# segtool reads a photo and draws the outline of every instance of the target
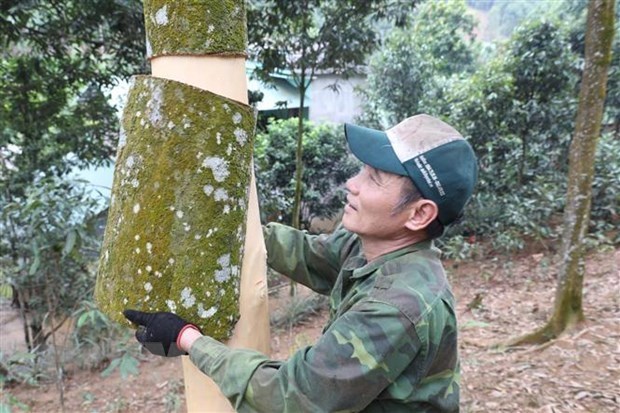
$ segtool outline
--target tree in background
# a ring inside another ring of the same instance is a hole
[[[369,63],[367,84],[361,92],[364,102],[361,123],[379,128],[387,128],[408,117],[432,107],[435,101],[442,99],[442,88],[447,78],[454,74],[472,71],[475,54],[473,34],[475,24],[473,16],[469,15],[463,1],[447,2],[428,1],[420,4],[404,26],[392,30],[382,47],[373,54]]]
[[[300,110],[296,135],[295,195],[292,207],[291,221],[292,227],[299,228],[301,207],[303,166],[303,134],[305,95],[315,74],[324,71],[346,78],[358,71],[365,61],[366,55],[372,51],[375,45],[376,33],[371,23],[370,18],[390,18],[398,20],[402,17],[402,12],[415,3],[397,0],[369,1],[304,0],[298,1],[276,0],[253,0],[248,3],[248,34],[252,58],[260,63],[255,74],[264,81],[269,82],[271,73],[278,71],[285,71],[291,75],[299,93],[299,106]]]
[[[64,300],[66,289],[74,289],[79,296],[83,289],[71,283],[79,271],[85,271],[79,277],[87,277],[86,256],[79,257],[76,249],[89,237],[85,230],[78,231],[90,214],[91,199],[76,185],[62,180],[75,167],[109,164],[116,145],[117,118],[115,109],[109,102],[109,91],[119,80],[139,70],[143,60],[143,28],[142,5],[139,0],[96,1],[48,0],[2,2],[0,10],[0,178],[0,231],[3,235],[0,245],[0,259],[2,266],[0,285],[11,284],[14,301],[28,317],[24,317],[26,340],[32,347],[44,347],[46,335],[41,334],[43,317],[51,320],[76,304],[75,295]],[[48,302],[40,292],[47,283],[59,300],[54,303]]]
[[[545,342],[558,336],[566,329],[584,320],[582,300],[585,265],[584,259],[585,253],[584,240],[588,230],[590,212],[596,148],[601,132],[601,122],[603,118],[608,71],[611,60],[611,50],[614,33],[614,0],[593,0],[589,2],[585,44],[585,65],[582,78],[575,130],[570,149],[567,199],[564,214],[564,231],[562,239],[561,260],[553,314],[547,324],[539,330],[511,341],[511,345]]]
[[[437,110],[468,137],[479,158],[480,170],[478,187],[468,212],[465,230],[494,238],[494,245],[500,249],[517,249],[523,246],[523,238],[539,240],[553,235],[553,216],[561,212],[563,195],[565,191],[566,158],[576,105],[575,86],[577,82],[578,58],[571,50],[565,30],[552,20],[541,19],[519,27],[510,39],[499,46],[495,56],[480,65],[474,74],[453,79]]]
[[[13,195],[19,195],[39,172],[62,176],[70,167],[109,164],[115,147],[117,125],[116,110],[109,102],[109,90],[119,81],[140,68],[144,52],[140,41],[144,35],[140,1],[68,1],[48,0],[38,2],[22,1],[3,3],[0,12],[0,41],[2,48],[0,67],[1,88],[0,93],[0,148],[6,148],[9,144],[21,147],[21,153],[15,157],[11,168],[2,167],[3,184],[9,187]]]
[[[348,178],[353,175],[359,165],[347,152],[342,140],[342,128],[328,124],[316,124],[304,122],[303,161],[304,165],[300,224],[302,228],[309,229],[313,218],[332,219],[342,210],[344,200],[344,190],[343,185]],[[267,127],[266,131],[257,135],[255,147],[255,162],[258,188],[263,221],[291,222],[291,206],[295,191],[295,181],[291,179],[295,170],[295,132],[297,128],[298,119],[292,119],[272,121]]]

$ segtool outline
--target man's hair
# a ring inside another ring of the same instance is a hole
[[[392,211],[393,215],[400,213],[409,205],[423,198],[423,197],[419,190],[417,189],[412,180],[407,177],[401,177],[404,180],[401,192],[401,197],[395,206]],[[439,238],[443,233],[445,228],[436,217],[426,228],[427,235],[429,239]]]

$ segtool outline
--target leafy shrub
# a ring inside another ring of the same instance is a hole
[[[106,315],[99,310],[93,302],[84,300],[73,316],[75,323],[75,327],[72,333],[74,360],[80,368],[86,368],[95,369],[107,365],[101,375],[106,376],[118,370],[123,378],[138,373],[138,356],[139,347],[133,338],[133,333],[128,329],[114,322]]]
[[[0,244],[0,261],[2,265],[0,284],[9,284],[15,292],[15,299],[21,307],[28,310],[25,328],[29,331],[29,348],[45,349],[50,332],[43,331],[45,320],[62,320],[68,317],[79,302],[91,295],[94,282],[92,267],[99,248],[99,239],[96,233],[96,216],[100,208],[99,201],[95,199],[83,183],[52,177],[41,177],[28,187],[23,197],[11,198],[1,198],[5,203],[0,213],[0,230],[3,234]]]
[[[347,152],[343,129],[329,124],[316,124],[305,121],[304,128],[302,195],[301,222],[303,227],[308,229],[313,218],[333,218],[344,206],[344,182],[359,168],[358,164]],[[297,124],[297,118],[272,121],[267,127],[267,131],[256,136],[255,160],[257,183],[263,223],[273,221],[290,223],[295,187],[295,155]]]

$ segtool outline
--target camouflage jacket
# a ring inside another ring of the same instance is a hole
[[[302,349],[285,361],[273,361],[257,351],[230,349],[207,336],[197,340],[190,351],[190,358],[202,371],[213,379],[239,412],[453,412],[458,411],[459,395],[459,366],[457,354],[457,331],[453,297],[436,250],[428,240],[387,254],[367,264],[358,236],[340,228],[331,235],[314,236],[281,225],[269,224],[265,230],[269,266],[320,293],[330,294],[330,319],[320,339],[312,346]]]

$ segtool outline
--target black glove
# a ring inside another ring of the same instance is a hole
[[[124,316],[133,323],[138,325],[135,335],[137,340],[149,351],[156,355],[168,357],[174,357],[188,354],[177,347],[177,340],[179,335],[185,328],[192,327],[200,331],[197,327],[178,316],[172,313],[166,312],[149,313],[128,309],[123,312]]]

